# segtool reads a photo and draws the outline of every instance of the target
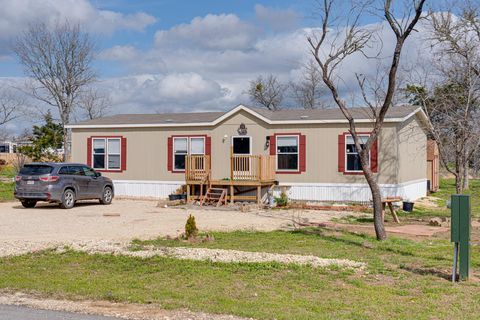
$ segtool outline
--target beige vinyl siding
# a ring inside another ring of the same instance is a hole
[[[241,123],[246,124],[248,134],[252,139],[252,154],[269,154],[269,148],[265,147],[266,137],[278,133],[300,133],[306,136],[306,172],[291,174],[277,174],[277,180],[282,183],[366,183],[362,175],[346,175],[338,172],[338,135],[347,131],[347,124],[274,125],[270,125],[244,111],[240,111],[213,127],[138,128],[100,129],[72,129],[72,161],[85,163],[87,159],[87,139],[92,136],[115,135],[120,135],[127,138],[127,170],[121,173],[103,173],[113,179],[126,180],[181,181],[185,178],[182,173],[172,173],[167,170],[167,138],[172,135],[188,135],[205,134],[211,137],[212,167],[212,175],[215,180],[229,177],[230,171],[230,162],[229,157],[232,136],[238,135],[237,129]],[[398,124],[386,122],[379,140],[378,163],[378,170],[377,179],[379,183],[392,184],[406,181],[412,177],[417,179],[426,177],[426,159],[424,155],[416,155],[416,152],[422,152],[422,145],[426,143],[426,137],[421,137],[415,150],[411,150],[403,156],[401,165],[397,160],[398,153],[405,148],[404,144],[399,146],[400,142],[409,144],[405,137],[397,137]],[[405,134],[419,124],[415,121],[410,124],[409,130],[403,126],[399,135]],[[358,125],[358,131],[370,131],[371,127],[366,124]],[[408,168],[403,169],[404,162]]]
[[[398,141],[398,177],[399,183],[422,179],[426,179],[427,163],[427,137],[422,127],[422,125],[418,117],[411,117],[410,119],[398,125],[398,133],[397,137]]]

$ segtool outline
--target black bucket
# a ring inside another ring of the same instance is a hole
[[[413,211],[414,203],[412,202],[403,202],[403,211],[410,212],[412,212]]]

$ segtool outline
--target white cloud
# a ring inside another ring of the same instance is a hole
[[[155,43],[157,47],[187,46],[191,46],[209,50],[246,49],[250,48],[256,39],[256,35],[257,31],[254,26],[241,20],[235,14],[225,14],[217,15],[209,14],[204,17],[196,17],[188,24],[181,24],[170,29],[157,31],[155,35]]]
[[[123,113],[141,112],[146,113],[172,111],[215,110],[224,108],[223,100],[228,98],[230,93],[228,89],[222,86],[217,82],[206,78],[196,73],[175,73],[163,75],[155,74],[146,74],[109,79],[101,83],[101,86],[110,93],[112,104],[116,112]]]
[[[291,9],[281,9],[264,6],[258,3],[255,7],[255,14],[257,19],[261,24],[265,25],[270,28],[274,31],[282,31],[291,30],[298,25],[299,15],[295,10]]]
[[[122,61],[126,61],[135,59],[140,53],[135,47],[131,46],[122,46],[118,45],[111,48],[107,49],[104,50],[99,53],[99,59],[105,60]]]
[[[111,34],[118,30],[128,30],[141,31],[156,21],[156,18],[143,12],[129,14],[125,14],[108,10],[100,10],[93,6],[90,0],[45,0],[41,1],[35,0],[0,0],[0,54],[7,51],[9,41],[20,34],[30,23],[41,21],[53,26],[54,24],[67,20],[73,23],[79,23],[88,31],[95,34]]]

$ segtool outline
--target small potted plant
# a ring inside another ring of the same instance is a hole
[[[181,186],[175,190],[175,192],[169,195],[169,200],[171,201],[178,200],[182,200],[186,199],[186,186],[183,185]]]

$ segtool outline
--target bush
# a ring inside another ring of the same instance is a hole
[[[2,159],[0,159],[0,166],[6,166],[7,163],[6,160]]]
[[[198,235],[198,230],[196,224],[195,218],[194,216],[190,214],[187,220],[185,227],[185,236],[187,239],[194,238]]]
[[[282,191],[280,195],[280,197],[275,197],[275,201],[278,207],[283,207],[287,206],[288,202],[288,198],[285,192]]]

